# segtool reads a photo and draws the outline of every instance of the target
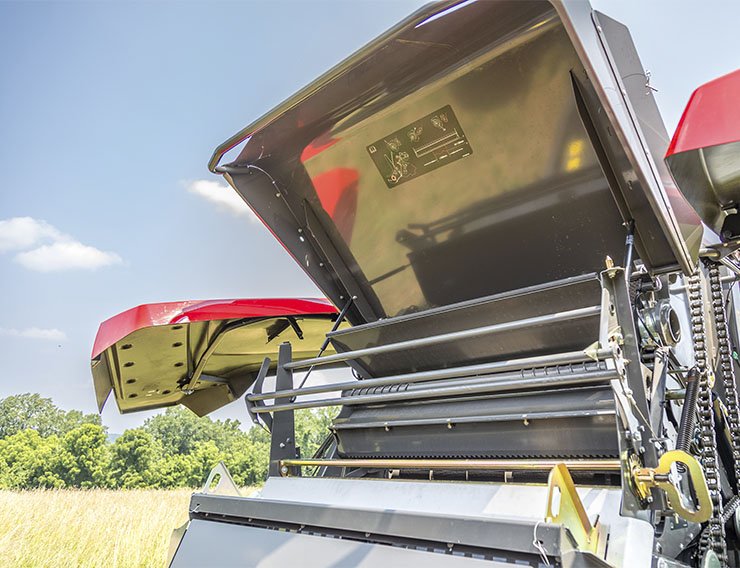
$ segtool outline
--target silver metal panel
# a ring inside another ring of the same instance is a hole
[[[735,207],[740,199],[740,141],[674,154],[667,158],[671,171],[685,194],[710,228],[719,235],[725,217],[724,208]]]
[[[505,568],[513,564],[366,543],[287,532],[202,520],[192,520],[184,536],[171,566],[173,568],[202,568],[206,567],[237,568],[257,567],[262,568],[284,568],[289,565],[314,568],[423,566],[429,568],[478,567]]]
[[[536,524],[538,538],[549,555],[559,556],[562,545],[569,546],[563,539],[563,529],[558,525],[528,519],[502,518],[482,518],[444,515],[440,513],[419,513],[377,508],[369,500],[364,507],[346,507],[332,500],[331,504],[307,501],[305,496],[301,501],[288,501],[284,499],[242,498],[194,494],[191,500],[191,519],[206,519],[288,530],[309,532],[339,536],[372,542],[402,542],[406,544],[425,542],[429,548],[447,550],[450,544],[459,549],[485,551],[490,555],[497,551],[523,555],[538,555],[538,549],[531,543]]]
[[[261,493],[262,497],[270,499],[280,498],[298,502],[314,501],[331,505],[362,508],[370,505],[381,509],[455,516],[490,518],[500,520],[529,520],[534,522],[543,519],[547,488],[543,486],[478,483],[469,483],[358,479],[307,479],[289,477],[268,479]],[[652,526],[646,521],[620,516],[621,489],[577,487],[578,492],[592,521],[597,517],[606,527],[609,538],[606,559],[610,565],[627,568],[646,567],[651,565],[654,532]]]

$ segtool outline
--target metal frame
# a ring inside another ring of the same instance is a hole
[[[269,475],[280,475],[280,460],[298,457],[296,450],[295,437],[295,419],[293,411],[285,412],[273,410],[272,418]],[[276,381],[276,389],[293,389],[293,371],[286,367],[286,362],[291,360],[292,354],[292,347],[288,341],[279,345]]]
[[[629,394],[629,407],[622,410],[630,413],[639,426],[637,432],[626,432],[644,463],[648,467],[656,467],[658,463],[657,453],[654,444],[641,438],[648,437],[651,431],[650,416],[641,365],[639,349],[639,341],[634,320],[624,268],[614,267],[606,270],[602,275],[603,288],[608,292],[610,301],[609,310],[616,319],[621,333],[619,348],[623,354],[623,365],[624,378]]]

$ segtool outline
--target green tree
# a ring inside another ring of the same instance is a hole
[[[0,400],[0,438],[11,436],[23,430],[30,429],[37,431],[43,437],[54,435],[62,435],[84,423],[101,424],[101,418],[96,414],[85,414],[76,410],[66,412],[57,407],[50,398],[44,398],[35,393],[26,393],[7,397],[7,398]]]
[[[65,487],[64,479],[53,470],[53,465],[57,458],[60,448],[60,442],[57,436],[50,436],[44,439],[37,431],[26,429],[0,440],[0,488],[13,489],[27,489],[40,487],[55,488]]]
[[[65,434],[61,440],[61,447],[57,457],[54,469],[63,480],[67,486],[83,488],[100,487],[105,486],[109,478],[108,471],[110,460],[109,446],[104,428],[100,425],[90,424],[83,424]]]
[[[337,408],[325,408],[299,410],[295,412],[295,424],[296,444],[300,449],[302,457],[312,457],[330,433],[329,427],[337,413]]]
[[[263,482],[266,478],[269,465],[270,437],[266,431],[258,427],[252,427],[247,434],[232,445],[225,459],[225,463],[235,482],[239,486],[245,487]]]
[[[198,484],[191,484],[195,467],[195,460],[188,454],[171,454],[157,461],[153,469],[153,486],[161,488],[193,487]],[[205,481],[205,478],[200,481]]]
[[[224,460],[225,456],[224,452],[212,441],[207,441],[203,442],[197,442],[189,456],[191,459],[189,478],[186,482],[186,486],[195,487],[201,486],[206,480],[209,473],[219,462]]]
[[[175,454],[187,454],[193,451],[197,443],[211,441],[220,449],[226,449],[238,438],[244,434],[240,429],[240,422],[236,420],[214,421],[207,417],[198,417],[191,411],[185,408],[168,408],[165,412],[146,420],[143,429],[152,435],[162,446],[164,452],[170,455]]]
[[[245,432],[237,420],[214,421],[206,417],[201,419],[185,408],[174,408],[147,420],[142,428],[127,430],[112,444],[108,442],[105,430],[97,416],[84,414],[76,410],[65,412],[56,407],[51,400],[33,393],[5,398],[0,404],[0,488],[71,487],[87,488],[107,486],[123,488],[146,487],[197,487],[203,484],[212,468],[220,461],[224,461],[238,485],[247,486],[265,481],[269,464],[270,436],[264,429],[255,427]],[[326,438],[335,411],[328,409],[296,411],[296,442],[304,456],[311,456]]]
[[[162,456],[162,447],[148,432],[141,428],[127,430],[110,446],[109,484],[114,487],[129,488],[151,487],[158,484],[157,474],[158,470],[158,463]]]

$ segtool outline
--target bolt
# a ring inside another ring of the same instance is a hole
[[[282,466],[280,470],[282,475],[287,475],[288,471],[288,467],[286,466]]]

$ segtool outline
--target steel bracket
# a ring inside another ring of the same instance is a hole
[[[599,547],[599,528],[591,523],[581,500],[577,492],[572,478],[566,464],[558,464],[550,472],[548,483],[547,505],[545,519],[547,523],[559,524],[568,529],[580,550],[588,551],[597,554]],[[555,497],[559,492],[559,505],[555,505]]]

